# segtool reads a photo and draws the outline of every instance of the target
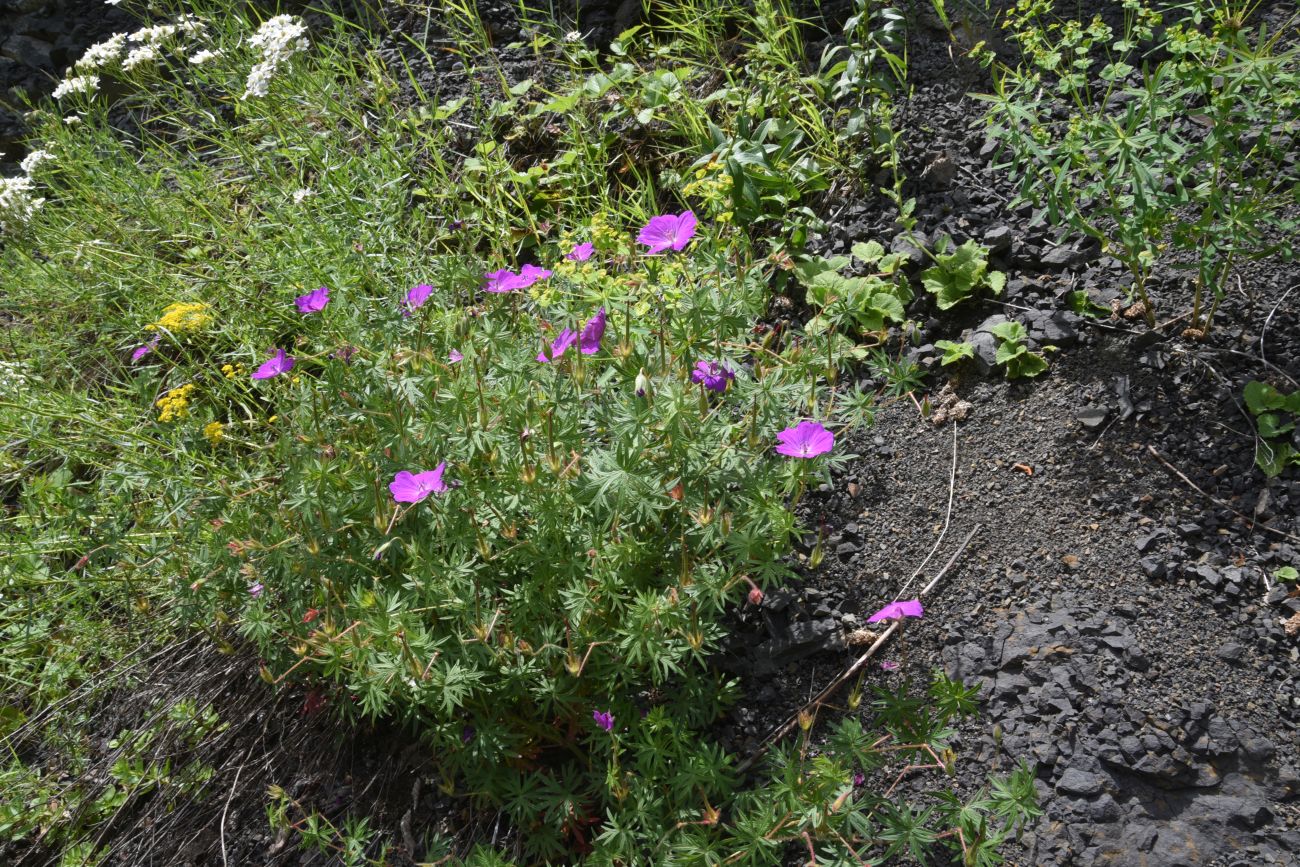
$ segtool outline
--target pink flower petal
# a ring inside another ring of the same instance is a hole
[[[446,461],[439,464],[434,470],[412,474],[408,471],[397,472],[389,486],[391,494],[396,502],[417,503],[425,499],[432,493],[446,492],[449,488],[442,478],[446,468]]]
[[[252,379],[256,380],[269,379],[291,370],[294,366],[295,360],[292,356],[288,356],[283,349],[278,349],[275,355],[263,362],[252,375]]]
[[[322,286],[318,289],[295,298],[295,302],[300,313],[309,314],[323,310],[330,302],[329,287]]]
[[[923,616],[923,607],[918,599],[893,602],[887,604],[867,619],[870,624],[884,620],[899,620],[905,617],[912,617],[919,618]]]
[[[594,244],[590,242],[587,242],[577,245],[564,257],[569,261],[581,262],[586,261],[591,258],[594,250]]]
[[[548,351],[544,351],[538,354],[537,358],[538,362],[548,363],[559,358],[579,339],[579,335],[569,328],[565,328],[558,337],[553,340]]]
[[[804,421],[777,434],[777,438],[780,444],[774,448],[779,454],[804,459],[809,459],[830,452],[834,446],[834,435],[820,424],[810,421]]]
[[[601,307],[595,316],[587,322],[581,333],[580,340],[580,350],[583,355],[590,355],[599,351],[601,343],[606,327],[606,313],[605,308]]]

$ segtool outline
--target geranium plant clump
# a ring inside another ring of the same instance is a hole
[[[903,673],[866,703],[855,688],[844,721],[813,725],[771,747],[768,763],[725,751],[712,736],[736,686],[710,659],[724,646],[723,614],[752,618],[787,574],[794,502],[847,455],[846,430],[869,419],[874,394],[832,386],[845,360],[865,356],[857,338],[899,320],[910,292],[880,245],[854,248],[867,275],[848,285],[823,277],[822,328],[773,330],[760,321],[790,259],[782,239],[760,240],[752,216],[786,218],[820,172],[789,117],[738,121],[735,103],[691,107],[721,124],[697,155],[703,178],[677,191],[689,203],[655,216],[637,205],[671,193],[680,174],[608,176],[632,154],[602,130],[644,84],[682,108],[687,92],[664,71],[627,62],[588,78],[555,129],[556,158],[528,164],[515,133],[541,130],[547,108],[530,100],[525,81],[503,99],[415,106],[347,21],[309,37],[299,18],[249,21],[241,8],[206,16],[204,29],[158,26],[91,51],[40,117],[41,150],[56,157],[11,191],[2,256],[33,351],[4,408],[30,455],[3,469],[26,503],[60,488],[66,511],[29,510],[15,526],[45,576],[18,588],[61,609],[69,595],[46,593],[56,573],[101,625],[131,624],[129,648],[139,645],[137,612],[152,611],[148,627],[201,628],[222,648],[258,665],[269,690],[339,718],[405,720],[460,810],[486,806],[502,831],[465,863],[782,863],[795,845],[815,859],[878,863],[943,847],[984,864],[1032,812],[1032,770],[966,804],[947,792],[915,811],[886,783],[907,766],[948,771],[950,721],[973,710],[973,691],[936,673],[922,702]],[[329,857],[384,857],[355,811],[332,825],[272,784],[268,816]],[[31,769],[18,812],[0,810],[0,823],[47,845],[95,812],[46,793],[43,771]],[[125,89],[140,106],[141,137],[120,142],[107,111]],[[425,838],[408,855],[441,864],[476,841],[470,829],[445,850]],[[75,832],[88,846],[120,828],[117,811]],[[915,386],[903,364],[871,357],[900,395]],[[797,35],[788,13],[763,2],[764,18]],[[26,634],[33,612],[21,601],[10,619]]]
[[[754,352],[747,341],[766,300],[762,270],[726,261],[689,212],[652,218],[639,234],[641,253],[597,283],[578,284],[541,265],[496,269],[467,286],[418,285],[364,311],[346,290],[321,288],[297,297],[296,354],[277,346],[250,375],[294,434],[274,443],[283,478],[280,488],[242,498],[222,510],[223,537],[241,540],[210,552],[218,572],[194,586],[193,608],[235,615],[265,656],[267,680],[309,677],[334,683],[333,701],[351,713],[416,718],[454,780],[510,811],[539,853],[563,852],[586,822],[628,798],[657,797],[645,787],[680,787],[668,804],[701,806],[728,784],[723,754],[697,736],[720,712],[729,687],[704,663],[722,638],[721,614],[788,575],[783,556],[796,525],[787,500],[836,459],[831,396],[815,388],[821,421],[795,417],[791,407],[807,406],[808,372],[796,347],[788,357]],[[631,311],[670,292],[678,299],[671,313],[642,317]],[[530,299],[527,289],[545,280],[559,301],[549,306]],[[331,330],[347,317],[382,326],[343,334]],[[580,244],[552,255],[580,261],[601,252]],[[356,353],[339,358],[339,342]]]

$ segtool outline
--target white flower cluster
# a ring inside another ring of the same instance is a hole
[[[37,149],[32,151],[21,161],[20,166],[23,172],[30,177],[39,165],[54,158],[53,154],[43,149]]]
[[[84,75],[67,77],[61,81],[52,94],[53,98],[58,99],[73,93],[92,93],[99,87],[99,75]]]
[[[158,60],[163,47],[179,35],[189,39],[200,39],[205,33],[205,23],[195,15],[187,13],[171,24],[160,24],[142,28],[130,34],[118,33],[105,40],[90,47],[75,64],[76,71],[83,72],[108,68],[121,61],[124,71]],[[134,45],[123,60],[122,55],[129,43]]]
[[[248,43],[260,50],[261,60],[250,69],[243,98],[264,97],[269,90],[270,83],[281,66],[295,54],[308,48],[309,43],[306,37],[306,26],[298,16],[280,15],[267,20]]]
[[[158,57],[158,50],[156,46],[150,44],[146,44],[135,48],[130,51],[122,63],[123,70],[129,71],[139,66],[154,62]]]
[[[139,29],[129,36],[130,41],[147,45],[157,45],[175,35],[181,29],[175,24],[161,24]]]
[[[221,52],[217,50],[202,49],[194,54],[189,58],[189,63],[196,66],[204,64],[221,56]]]
[[[100,69],[118,60],[127,40],[127,35],[123,33],[117,33],[109,38],[88,48],[75,64],[75,68],[80,71]]]
[[[30,379],[30,373],[26,366],[20,362],[0,360],[0,396],[9,397],[15,397],[29,385]]]
[[[15,225],[26,223],[32,215],[44,202],[44,198],[36,198],[32,192],[34,183],[28,174],[12,177],[0,177],[0,233]]]

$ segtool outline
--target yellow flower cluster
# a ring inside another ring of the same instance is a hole
[[[617,248],[624,240],[624,230],[609,223],[606,214],[598,211],[591,219],[591,237],[597,249],[608,249]]]
[[[711,162],[695,172],[695,179],[684,186],[682,190],[683,196],[701,198],[705,211],[712,215],[715,221],[725,223],[731,221],[733,214],[729,209],[731,202],[732,177],[728,172],[722,171],[722,166],[716,162]]]
[[[159,410],[159,422],[170,422],[187,417],[189,413],[189,397],[196,387],[189,383],[170,390],[155,403]]]
[[[177,335],[200,331],[212,323],[213,317],[210,306],[201,302],[176,302],[166,306],[159,320],[146,326],[148,330],[164,330]]]
[[[232,379],[240,377],[245,373],[246,369],[243,364],[230,364],[228,363],[221,366],[221,371],[225,378]]]
[[[214,447],[224,438],[224,427],[222,422],[214,421],[207,424],[203,429],[203,434]]]

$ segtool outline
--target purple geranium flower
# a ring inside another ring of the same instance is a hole
[[[691,374],[692,381],[701,384],[707,389],[718,392],[725,391],[729,382],[735,378],[734,372],[729,368],[716,362],[700,360],[696,364],[695,368]]]
[[[434,287],[427,284],[419,284],[410,289],[407,294],[402,306],[402,310],[403,316],[410,317],[414,310],[422,306],[429,299]]]
[[[259,598],[262,594],[265,587],[259,582],[248,585],[248,592],[251,598]]]
[[[486,279],[483,290],[490,293],[506,293],[522,287],[520,276],[509,269],[502,269],[492,272],[488,272],[483,275]]]
[[[880,663],[880,668],[885,671],[895,671],[901,666],[897,661],[885,660]]]
[[[518,277],[520,284],[520,288],[525,288],[529,287],[540,280],[544,280],[552,276],[553,271],[531,264],[525,264],[520,270]]]
[[[592,256],[594,249],[594,244],[590,242],[586,242],[576,245],[565,257],[567,260],[577,262],[587,261]]]
[[[305,314],[315,313],[324,309],[330,302],[329,287],[323,286],[315,290],[295,298],[295,302],[300,313]]]
[[[696,232],[697,220],[693,212],[689,210],[679,215],[666,214],[653,217],[641,230],[637,238],[638,242],[648,247],[647,254],[652,255],[658,254],[670,249],[680,251],[686,247]]]
[[[886,605],[868,619],[869,624],[885,620],[896,620],[905,617],[914,617],[919,618],[923,616],[923,607],[918,599],[892,602]]]
[[[295,360],[292,356],[288,356],[283,349],[277,349],[276,354],[260,365],[252,375],[252,379],[256,380],[269,379],[291,370],[294,366]]]
[[[418,503],[434,492],[442,493],[448,490],[448,486],[442,478],[446,468],[446,462],[442,461],[434,470],[413,474],[408,471],[397,472],[389,487],[395,502]]]
[[[614,718],[611,712],[603,712],[598,710],[594,710],[592,716],[596,723],[607,732],[611,732],[614,724]]]
[[[159,336],[155,335],[151,340],[135,349],[132,354],[131,358],[133,363],[138,362],[145,356],[155,349],[158,345],[160,340]]]
[[[606,328],[606,313],[605,308],[601,307],[595,316],[586,323],[581,332],[579,345],[581,353],[585,355],[591,355],[599,351],[601,342]]]
[[[449,353],[449,362],[454,364],[463,360],[463,355],[457,349],[451,349]]]
[[[780,432],[777,437],[780,444],[775,447],[775,451],[785,456],[809,459],[830,452],[834,445],[834,435],[820,424],[810,421],[804,421]]]
[[[537,360],[545,363],[553,361],[562,356],[567,349],[579,340],[579,335],[571,329],[565,328],[552,342],[548,352],[544,351],[538,354]]]

